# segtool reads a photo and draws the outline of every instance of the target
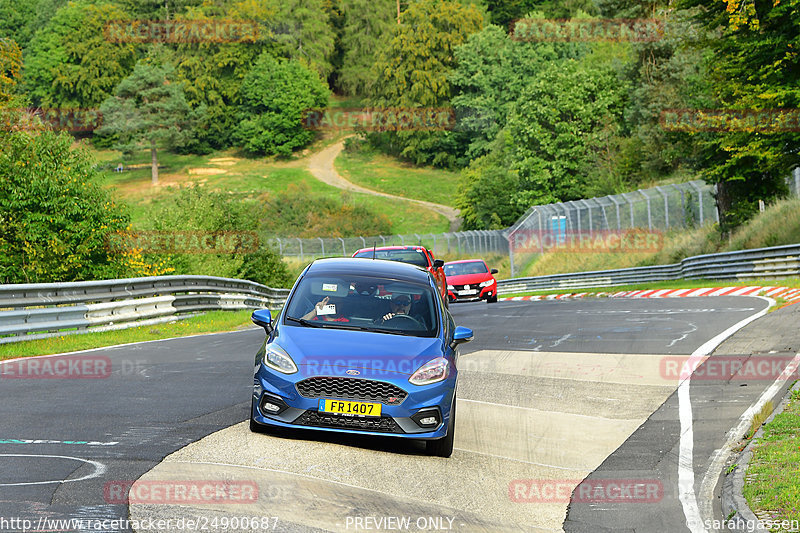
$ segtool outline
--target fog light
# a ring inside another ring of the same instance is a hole
[[[264,402],[262,405],[263,410],[267,412],[274,413],[276,413],[281,410],[281,406],[268,402]]]
[[[259,404],[259,408],[262,414],[267,415],[276,415],[286,410],[288,407],[280,398],[270,395],[264,394],[261,399]]]
[[[430,429],[437,427],[441,422],[441,415],[438,408],[427,408],[419,411],[410,418],[419,426],[423,428]]]

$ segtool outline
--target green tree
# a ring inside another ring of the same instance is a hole
[[[307,110],[327,107],[330,91],[317,73],[312,71],[296,60],[277,59],[263,52],[242,84],[242,103],[240,107],[240,123],[236,132],[236,137],[246,151],[255,154],[272,154],[289,155],[294,149],[304,146],[313,139],[313,132],[303,127],[302,120]]]
[[[111,199],[107,191],[96,184],[95,162],[85,150],[71,148],[74,139],[66,133],[58,134],[51,131],[31,132],[19,131],[1,134],[3,149],[0,153],[0,283],[36,283],[115,278],[119,276],[121,268],[116,259],[108,254],[107,238],[112,232],[124,230],[128,217]]]
[[[241,84],[261,53],[267,51],[277,55],[281,45],[277,42],[275,17],[278,8],[265,2],[254,2],[245,0],[224,6],[205,4],[187,9],[178,19],[207,20],[229,18],[236,20],[259,22],[259,36],[257,40],[244,39],[238,42],[225,42],[207,41],[178,43],[175,47],[176,75],[183,85],[188,103],[193,109],[204,107],[206,111],[204,118],[198,125],[193,140],[181,149],[188,151],[202,152],[229,147],[233,142],[233,134],[238,123],[237,110],[241,100]]]
[[[411,3],[403,13],[391,39],[378,55],[374,68],[375,83],[372,88],[371,103],[377,107],[406,108],[428,107],[433,108],[449,107],[452,89],[447,76],[455,66],[455,49],[466,41],[469,35],[480,30],[484,22],[483,13],[474,5],[445,0],[421,0]],[[373,143],[394,148],[398,153],[418,164],[427,163],[444,166],[456,166],[464,152],[463,137],[452,131],[400,131],[373,136]]]
[[[103,135],[118,135],[121,143],[116,147],[127,154],[144,147],[150,148],[152,184],[158,184],[158,165],[157,152],[158,146],[169,147],[180,145],[189,138],[194,124],[203,110],[199,109],[192,111],[186,101],[181,85],[174,80],[174,68],[168,64],[164,65],[152,64],[144,60],[136,64],[132,74],[120,82],[113,95],[103,103],[100,109],[103,119],[103,124],[96,133]]]
[[[0,108],[9,103],[16,91],[17,84],[19,83],[22,66],[22,54],[20,48],[14,40],[4,38],[0,38]]]
[[[13,40],[23,47],[27,45],[31,38],[33,33],[33,28],[30,21],[35,17],[38,1],[36,0],[0,0],[0,38],[7,38]]]
[[[338,79],[338,85],[345,94],[365,96],[369,94],[373,78],[372,68],[376,53],[382,46],[397,24],[395,5],[389,1],[378,2],[371,0],[343,0],[342,7],[345,18],[342,39],[343,57],[341,70]]]
[[[271,4],[277,7],[275,21],[280,31],[277,36],[278,41],[281,45],[281,51],[284,56],[303,63],[318,73],[323,80],[327,79],[333,71],[332,58],[335,52],[335,45],[336,33],[331,22],[329,12],[326,8],[326,0],[270,0]]]
[[[97,106],[110,95],[116,85],[131,72],[136,61],[137,49],[133,43],[116,43],[106,38],[104,31],[108,22],[115,20],[125,20],[130,17],[116,5],[103,3],[79,3],[71,2],[59,9],[46,25],[37,31],[31,42],[25,65],[25,80],[34,104],[46,107],[77,108],[91,108]]]
[[[710,32],[706,44],[710,51],[710,67],[712,88],[717,105],[722,109],[771,110],[800,107],[800,54],[797,49],[800,38],[800,0],[727,0],[710,4],[696,0],[683,0],[679,6],[697,8],[696,19]],[[701,153],[697,164],[705,180],[718,185],[717,201],[723,230],[728,231],[744,222],[758,211],[758,200],[769,201],[786,194],[785,179],[793,168],[800,165],[800,133],[777,129],[765,131],[750,128],[739,131],[703,133],[696,136]]]

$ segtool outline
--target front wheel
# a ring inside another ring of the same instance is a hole
[[[495,303],[499,300],[498,299],[497,295],[494,295],[494,296],[487,298],[487,303]]]
[[[447,432],[444,438],[426,441],[426,452],[430,455],[439,457],[448,458],[452,455],[454,440],[455,421],[456,409],[456,399],[454,395],[453,404],[450,414],[450,420]]]

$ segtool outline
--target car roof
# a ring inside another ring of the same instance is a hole
[[[316,260],[308,267],[307,274],[326,274],[330,273],[384,277],[429,284],[429,274],[427,270],[418,266],[397,261],[379,260],[370,260],[363,258],[329,258]]]
[[[396,245],[392,246],[388,246],[374,247],[375,251],[404,250],[427,251],[425,247],[421,245]],[[353,255],[363,252],[368,251],[372,251],[373,247],[368,247],[357,250]]]
[[[481,259],[467,259],[463,260],[459,260],[449,261],[444,264],[455,264],[464,263],[477,262],[484,263],[485,265],[485,261]]]

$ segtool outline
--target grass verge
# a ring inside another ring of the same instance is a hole
[[[760,519],[773,521],[800,520],[800,446],[798,439],[800,432],[800,391],[796,390],[791,393],[790,401],[783,412],[777,415],[764,427],[763,435],[758,440],[753,451],[753,456],[747,468],[743,493],[750,507]]]
[[[370,151],[349,151],[345,150],[336,158],[335,165],[338,172],[346,179],[365,188],[398,196],[427,201],[453,207],[456,201],[459,173],[428,167],[420,167],[402,162],[395,158]]]
[[[160,324],[113,331],[67,335],[0,345],[0,360],[22,357],[56,354],[111,346],[128,343],[182,337],[192,335],[240,330],[252,325],[250,318],[252,311],[244,310],[240,311],[212,311],[196,317]]]

